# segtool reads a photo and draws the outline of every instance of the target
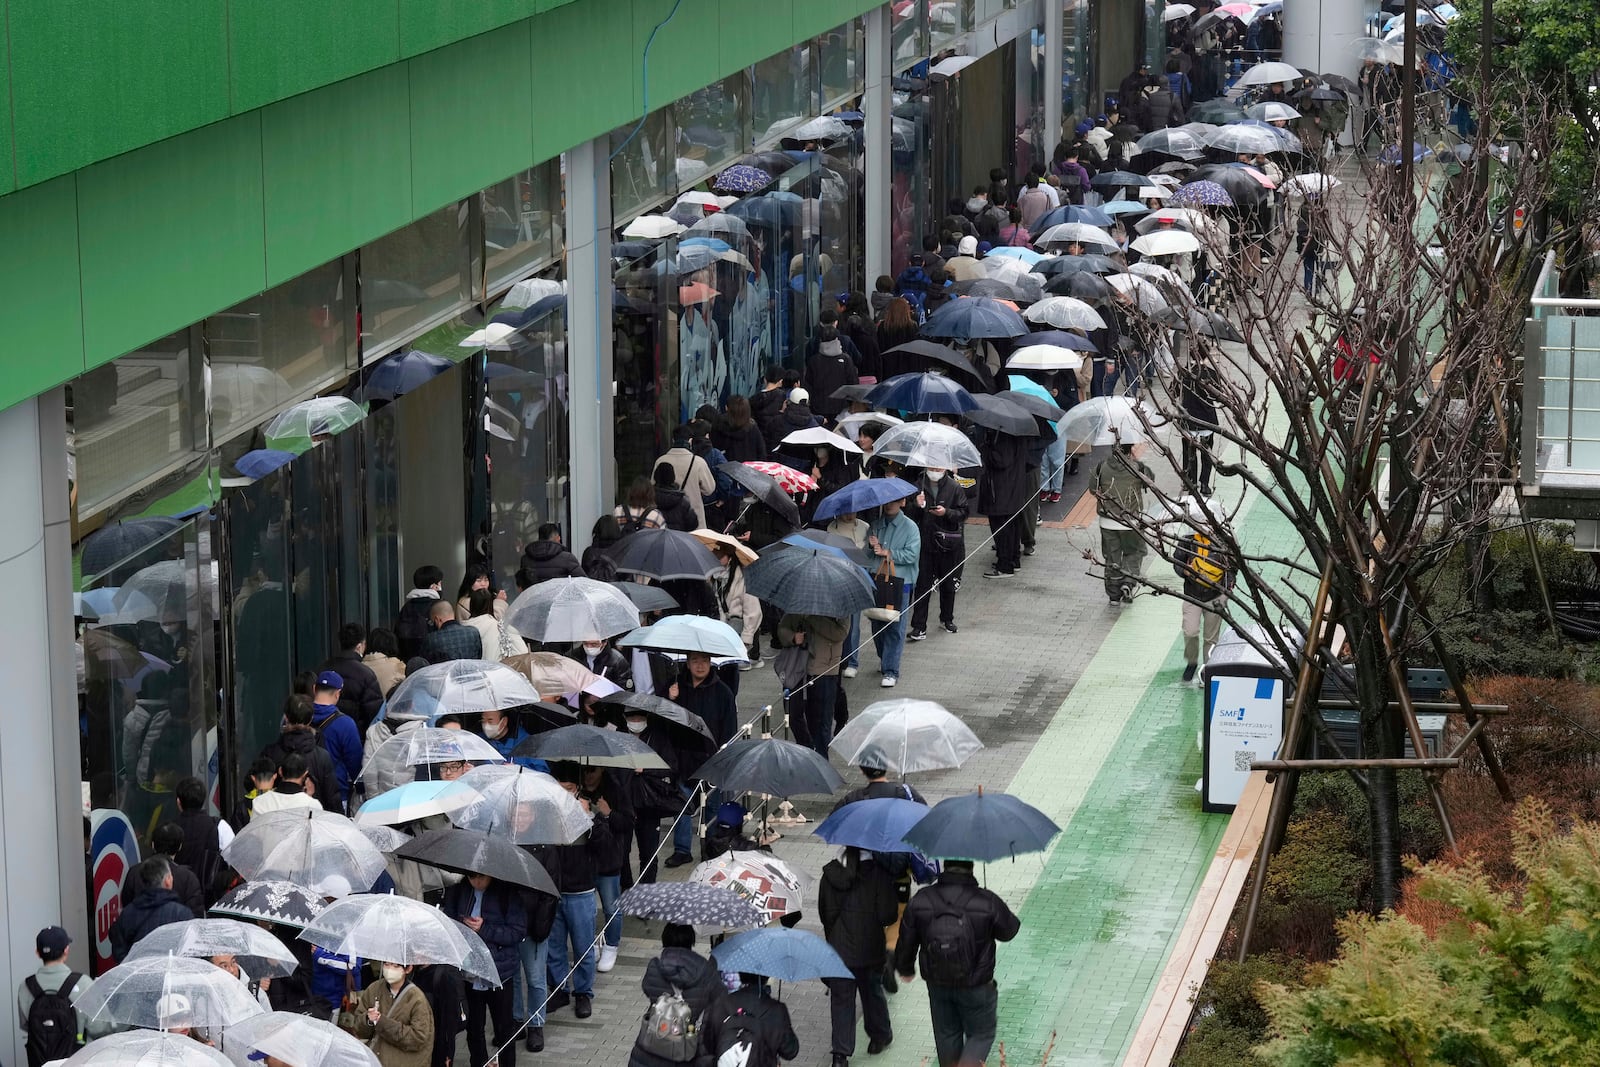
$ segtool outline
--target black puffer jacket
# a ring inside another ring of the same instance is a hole
[[[656,505],[666,522],[667,528],[683,532],[693,531],[698,524],[693,510],[684,493],[678,490],[656,486],[655,491]]]
[[[162,926],[195,918],[195,914],[181,902],[174,890],[161,888],[142,892],[123,910],[111,927],[110,935],[113,958],[120,963],[135,944],[152,931]]]
[[[283,728],[278,739],[265,747],[260,755],[279,765],[286,754],[293,752],[305,758],[310,778],[314,785],[316,799],[324,809],[343,814],[338,785],[337,769],[329,753],[319,744],[315,730],[309,726]]]
[[[898,896],[895,875],[886,867],[855,849],[847,849],[845,861],[833,860],[823,868],[818,900],[819,913],[827,940],[847,967],[881,970],[887,959],[884,928],[895,921],[898,913]]]
[[[610,832],[602,848],[594,853],[596,872],[600,875],[618,875],[626,864],[636,820],[628,787],[628,778],[632,777],[632,771],[605,770],[599,792],[580,790],[579,797],[588,800],[593,811],[599,814],[599,801],[603,798],[611,810],[602,820],[606,823]]]
[[[717,1007],[725,992],[720,974],[714,964],[690,949],[665,948],[660,955],[650,961],[641,983],[648,1004],[676,989],[681,994],[696,1018],[701,1019]],[[674,1062],[642,1049],[635,1045],[630,1058],[630,1067],[666,1067]]]
[[[742,430],[733,428],[724,419],[711,433],[711,444],[723,452],[729,461],[738,462],[762,460],[766,458],[768,447],[758,424],[753,419]]]
[[[970,981],[962,984],[962,988],[978,987],[993,981],[996,955],[996,941],[1011,941],[1020,929],[1020,922],[999,896],[980,886],[971,871],[947,869],[941,873],[937,881],[913,895],[902,921],[894,960],[897,974],[913,975],[930,922],[943,911],[957,909],[965,914],[975,937],[977,951]],[[926,960],[921,973],[926,980]]]
[[[799,1042],[785,1004],[762,994],[760,987],[747,986],[724,997],[707,1016],[702,1031],[702,1063],[709,1067],[732,1042],[741,1029],[750,1030],[755,1045],[746,1067],[774,1067],[779,1060],[793,1060],[799,1053]]]
[[[558,577],[580,577],[584,575],[584,571],[577,558],[558,541],[537,541],[524,547],[521,566],[532,575],[535,584]]]

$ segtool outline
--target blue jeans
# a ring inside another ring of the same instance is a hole
[[[1063,485],[1066,460],[1066,447],[1064,438],[1056,437],[1047,445],[1043,455],[1041,490],[1060,493]]]
[[[841,667],[859,668],[860,622],[860,612],[851,614],[849,628],[845,642],[845,654]]]
[[[892,623],[873,621],[872,630],[874,645],[879,656],[882,673],[886,676],[898,677],[900,670],[900,661],[905,642],[906,622],[905,610],[914,581],[912,579],[904,588],[901,599],[901,615]]]
[[[562,989],[568,981],[569,948],[583,953],[570,980],[572,994],[580,996],[592,996],[598,955],[593,944],[596,931],[596,892],[591,890],[577,893],[563,893],[559,902],[547,949],[546,971],[551,989]]]
[[[621,892],[621,874],[597,875],[596,883],[602,911],[606,919],[605,934],[605,945],[615,948],[619,946],[622,934],[623,920],[617,913],[617,902]]]
[[[529,1019],[532,1012],[530,1025],[542,1026],[544,1021],[543,1006],[548,994],[546,975],[546,956],[547,942],[526,938],[519,943],[520,967],[515,983],[513,1014],[514,1019]]]
[[[690,811],[674,824],[672,838],[674,854],[691,855],[694,836],[695,811]],[[689,787],[680,783],[680,792],[686,802],[694,795],[694,791]]]

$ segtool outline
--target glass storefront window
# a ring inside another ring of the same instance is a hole
[[[564,246],[563,217],[563,177],[560,157],[547,161],[484,190],[480,195],[482,209],[488,285],[491,293],[500,291],[515,280],[543,269],[561,258]]]
[[[818,38],[817,47],[819,58],[819,79],[821,90],[821,110],[825,113],[839,108],[864,91],[865,81],[864,40],[864,23],[859,19],[854,19],[832,30]]]
[[[753,129],[756,146],[766,145],[785,135],[792,127],[815,113],[817,97],[815,81],[816,75],[811,43],[807,41],[759,62],[752,68],[753,84]]]
[[[895,6],[892,13],[891,34],[893,68],[898,74],[924,60],[931,54],[928,12],[926,6],[919,1]]]
[[[1089,67],[1090,47],[1089,0],[1063,0],[1063,7],[1062,118],[1064,127],[1073,127],[1082,118],[1090,115],[1093,104],[1091,88],[1092,84]]]
[[[677,134],[676,158],[674,165],[676,188],[687,189],[702,182],[717,170],[746,152],[751,141],[748,76],[742,71],[674,102],[673,111]]]
[[[648,210],[673,193],[675,186],[675,135],[671,107],[664,107],[646,116],[642,124],[632,124],[612,131],[610,138],[611,161],[610,166],[613,217],[618,220],[629,219]]]
[[[360,249],[362,350],[366,359],[388,353],[403,342],[464,308],[473,297],[470,210],[466,201],[446,206]]]
[[[679,422],[678,327],[676,280],[655,269],[656,263],[672,255],[674,242],[668,241],[643,254],[615,260],[613,278],[613,354],[615,431],[614,435],[618,491],[622,493],[635,477],[649,477],[651,461],[664,450],[672,428]]]
[[[931,36],[930,45],[932,52],[936,53],[951,45],[959,35],[973,28],[975,15],[975,0],[938,0],[928,5],[928,18]]]
[[[933,130],[932,105],[929,92],[924,90],[910,95],[897,94],[891,117],[891,243],[892,269],[896,276],[908,266],[910,252],[920,249],[922,235],[931,230],[935,219],[932,202],[931,159]]]
[[[1042,27],[1033,27],[1019,34],[1014,43],[1016,58],[1014,87],[1016,132],[1015,155],[1015,172],[1020,178],[1036,163],[1042,167],[1048,163],[1043,153],[1044,137],[1044,89],[1043,68],[1045,39]]]
[[[336,260],[206,319],[203,324],[207,352],[213,440],[224,441],[292,401],[323,388],[345,376],[354,316],[353,301],[346,300],[344,271],[341,261]]]

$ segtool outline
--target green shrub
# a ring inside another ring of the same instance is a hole
[[[1258,993],[1262,983],[1298,987],[1304,983],[1308,969],[1303,962],[1277,954],[1254,955],[1242,963],[1230,960],[1215,960],[1195,1001],[1195,1013],[1190,1031],[1173,1063],[1175,1067],[1243,1067],[1256,1060],[1252,1050],[1269,1036],[1270,1017]]]

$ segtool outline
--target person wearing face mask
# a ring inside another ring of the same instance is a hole
[[[583,665],[593,673],[629,690],[633,689],[632,671],[627,657],[611,645],[609,640],[591,639],[573,645],[567,654],[568,658]]]
[[[940,624],[952,635],[958,631],[954,618],[955,599],[962,573],[965,550],[963,530],[969,507],[966,492],[951,472],[935,468],[925,471],[918,485],[926,501],[921,513],[921,554],[909,641],[925,640],[929,609],[933,588],[938,588]]]
[[[484,738],[509,761],[519,766],[548,773],[548,765],[545,761],[525,756],[512,756],[513,750],[530,737],[517,720],[514,711],[489,710],[482,713],[481,726]]]
[[[411,966],[385,962],[380,967],[381,977],[362,990],[354,999],[357,1022],[355,1036],[367,1042],[383,1067],[430,1067],[433,1052],[434,1022],[432,1010],[424,993],[410,981]]]

